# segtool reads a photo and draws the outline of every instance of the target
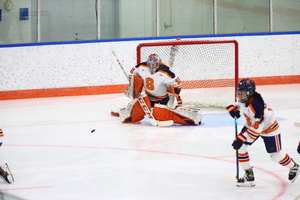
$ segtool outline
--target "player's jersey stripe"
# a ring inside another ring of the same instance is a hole
[[[250,110],[251,108],[252,113],[256,114],[256,111],[252,105],[251,103],[249,106]]]
[[[271,126],[270,126],[266,129],[261,132],[264,133],[269,133],[274,131],[278,129],[279,127],[279,125],[277,121],[275,120]]]
[[[253,130],[254,129],[248,128],[246,132],[248,133],[249,137],[253,140],[257,139],[259,137],[260,133]]]

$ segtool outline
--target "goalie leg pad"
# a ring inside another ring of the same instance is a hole
[[[202,118],[201,113],[200,115],[200,110],[195,109],[191,109],[179,107],[173,110],[170,110],[167,105],[155,104],[154,108],[153,109],[153,116],[154,116],[156,120],[164,121],[169,120],[173,120],[175,124],[190,125],[197,125],[201,124]]]
[[[143,119],[144,119],[145,113],[139,102],[137,98],[136,98],[129,102],[129,103],[126,108],[121,109],[119,113],[120,114],[120,118],[122,123],[132,123],[140,121]],[[148,97],[147,96],[143,96],[143,98],[145,102],[148,106],[150,109],[150,101]]]

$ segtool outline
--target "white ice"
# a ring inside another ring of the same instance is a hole
[[[233,119],[226,113],[225,109],[202,109],[205,125],[194,126],[152,127],[147,120],[134,124],[122,124],[118,118],[110,115],[110,110],[126,105],[129,99],[120,94],[100,95],[12,100],[0,101],[0,126],[3,130],[5,135],[3,144],[0,150],[0,163],[8,163],[16,181],[10,185],[0,180],[0,191],[19,198],[29,200],[136,200],[197,200],[201,199],[210,200],[291,200],[300,199],[300,177],[293,183],[288,182],[288,169],[272,161],[266,152],[261,138],[249,148],[250,155],[256,179],[256,186],[251,188],[240,188],[235,185],[236,168],[235,153],[231,146],[235,132]],[[300,163],[300,156],[296,150],[300,137],[300,128],[292,126],[295,121],[300,122],[300,83],[291,85],[259,86],[256,88],[275,112],[281,126],[283,151],[288,153],[296,162]],[[239,124],[239,130],[245,122],[241,118]],[[245,173],[240,169],[240,177]]]

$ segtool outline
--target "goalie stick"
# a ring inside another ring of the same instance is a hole
[[[154,116],[153,116],[151,111],[147,105],[142,97],[141,92],[138,96],[138,101],[142,108],[145,114],[150,121],[150,123],[154,126],[169,126],[173,125],[174,121],[173,120],[161,121],[155,120]],[[115,52],[113,50],[112,53],[115,57],[120,67],[127,78],[129,80],[128,76],[124,69]]]
[[[112,53],[112,54],[115,56],[116,60],[118,63],[123,72],[127,78],[128,80],[128,76],[123,67],[116,54],[113,50]]]
[[[294,126],[299,127],[300,127],[300,122],[296,122],[295,121]]]
[[[175,61],[175,57],[178,51],[179,47],[180,46],[176,46],[175,45],[171,46],[171,49],[169,61],[169,65],[172,69]]]

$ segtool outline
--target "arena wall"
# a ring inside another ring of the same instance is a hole
[[[127,80],[111,51],[115,51],[119,59],[127,72],[136,64],[136,48],[138,44],[145,42],[155,42],[175,40],[177,38],[168,38],[155,38],[110,40],[84,41],[53,43],[28,44],[10,45],[0,45],[0,78],[0,100],[11,99],[44,97],[117,93],[123,92],[127,84]],[[258,84],[287,84],[300,83],[300,33],[280,33],[276,34],[229,35],[219,36],[183,36],[181,40],[236,40],[239,44],[239,77],[252,77],[256,80]]]

